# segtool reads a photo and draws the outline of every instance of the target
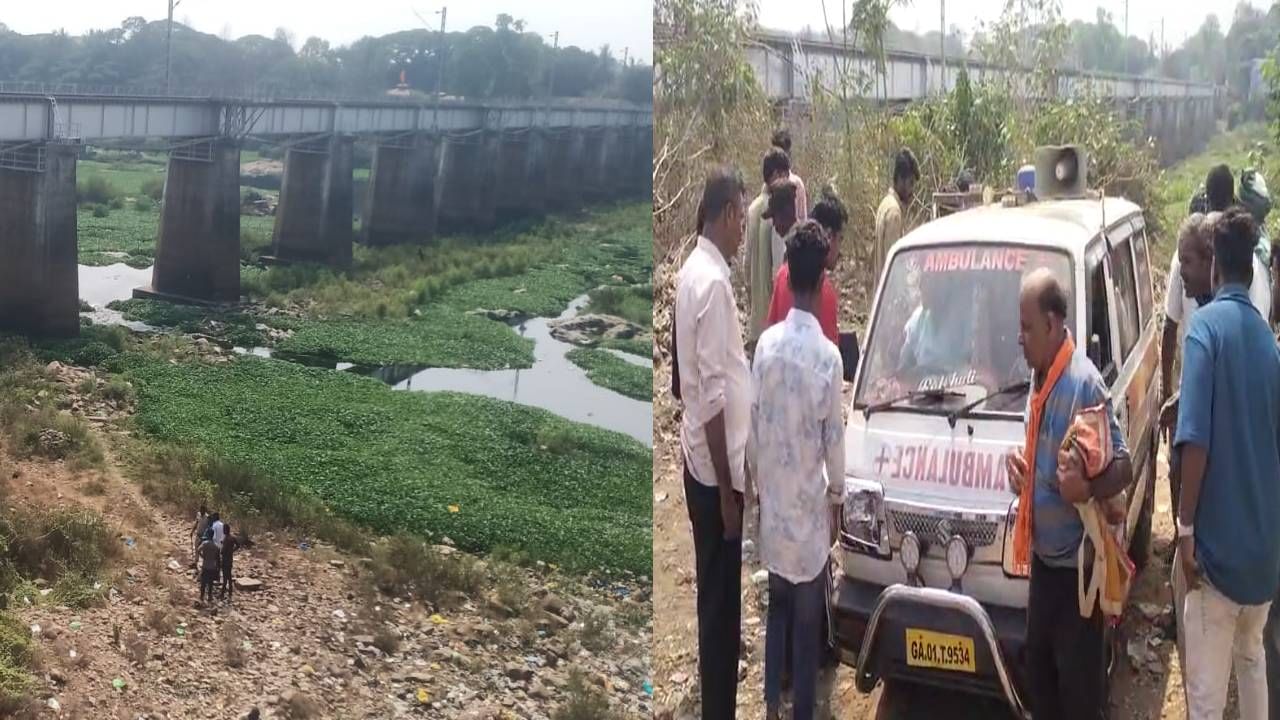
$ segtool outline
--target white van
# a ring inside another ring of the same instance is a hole
[[[1088,338],[1087,352],[1105,378],[1133,460],[1136,481],[1128,491],[1124,544],[1140,567],[1148,552],[1158,435],[1158,313],[1153,301],[1147,236],[1141,209],[1125,199],[1097,197],[986,205],[934,220],[909,233],[892,248],[875,299],[867,342],[859,362],[846,432],[848,499],[843,509],[838,577],[832,601],[832,641],[843,662],[856,667],[858,689],[865,693],[884,680],[881,715],[898,715],[914,683],[986,694],[1003,700],[1016,717],[1027,718],[1024,660],[1028,579],[1013,572],[1011,535],[1018,502],[1008,487],[1004,456],[1024,443],[1024,419],[1030,374],[1018,343],[1018,298],[1023,275],[1044,266],[1060,278],[1071,299],[1068,322],[1075,339]]]

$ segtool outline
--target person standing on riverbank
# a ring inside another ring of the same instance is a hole
[[[199,509],[192,531],[191,540],[192,557],[191,566],[193,570],[198,568],[198,549],[211,522],[210,515],[206,505],[202,504]]]
[[[876,211],[874,229],[872,267],[873,275],[872,280],[873,284],[878,283],[889,251],[893,244],[906,233],[906,212],[914,195],[916,183],[920,176],[918,163],[912,152],[906,148],[902,148],[895,155],[892,185]]]
[[[781,148],[773,147],[765,155],[762,162],[762,173],[764,181],[760,194],[752,201],[748,209],[745,242],[745,268],[748,281],[747,293],[750,304],[750,339],[754,341],[766,325],[765,319],[770,306],[773,276],[778,269],[774,264],[772,247],[773,225],[764,216],[767,210],[769,201],[769,188],[775,181],[787,179],[790,174],[790,158]]]
[[[1231,208],[1213,224],[1213,267],[1214,299],[1192,315],[1185,339],[1175,449],[1182,454],[1182,474],[1174,567],[1187,591],[1178,611],[1183,634],[1188,715],[1191,720],[1220,719],[1226,706],[1230,673],[1234,665],[1241,719],[1262,720],[1268,715],[1264,626],[1280,580],[1280,528],[1273,517],[1280,501],[1280,352],[1263,314],[1251,303],[1247,289],[1252,278],[1258,232],[1252,217],[1242,208]]]
[[[794,162],[790,162],[787,178],[796,186],[796,214],[799,221],[808,220],[808,207],[807,202],[808,198],[805,184],[799,175],[795,171]],[[789,158],[793,158],[792,151],[792,139],[789,130],[781,128],[774,132],[771,138],[772,147],[782,150]]]
[[[814,311],[825,336],[834,343],[839,343],[838,324],[838,307],[837,296],[830,276],[838,264],[843,227],[848,217],[847,212],[840,200],[831,192],[824,191],[822,198],[811,212],[812,219],[817,222],[827,239],[828,253],[825,259],[820,291]],[[783,264],[774,276],[772,294],[766,321],[766,327],[782,322],[795,304],[790,285],[789,262]]]
[[[233,594],[233,565],[234,553],[239,549],[239,541],[233,533],[229,522],[225,527],[225,536],[220,550],[221,598],[230,601]]]
[[[200,598],[202,602],[214,603],[214,587],[218,580],[220,569],[221,554],[219,549],[210,536],[206,533],[206,537],[199,546],[198,551],[201,563],[199,579]]]
[[[760,494],[760,554],[770,578],[765,661],[765,696],[768,720],[780,719],[783,672],[791,665],[794,720],[813,720],[818,672],[823,656],[822,632],[826,609],[830,550],[834,542],[838,510],[844,499],[844,459],[842,405],[843,366],[837,346],[826,337],[815,314],[829,249],[828,236],[816,222],[804,222],[788,239],[787,268],[793,304],[784,321],[764,331],[754,354],[752,369],[753,400],[747,454],[748,472]]]
[[[745,219],[745,185],[739,172],[730,167],[719,167],[706,180],[702,196],[702,234],[677,275],[674,311],[680,398],[683,403],[680,437],[684,466],[684,485],[695,550],[699,661],[703,720],[731,720],[735,717],[741,628],[741,540],[745,454],[750,417],[750,381],[729,267],[742,242]]]

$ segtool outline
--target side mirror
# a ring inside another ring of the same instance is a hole
[[[857,334],[853,332],[839,334],[838,347],[842,358],[844,379],[849,382],[854,382],[860,355]]]
[[[1103,371],[1101,353],[1101,340],[1099,334],[1093,333],[1090,338],[1087,349],[1087,356],[1101,373],[1102,369]]]

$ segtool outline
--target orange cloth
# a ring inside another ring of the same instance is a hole
[[[1032,398],[1029,417],[1026,425],[1025,460],[1027,468],[1022,487],[1014,531],[1012,560],[1015,572],[1025,575],[1030,573],[1030,558],[1032,534],[1032,506],[1034,494],[1036,441],[1046,403],[1055,385],[1074,354],[1074,343],[1069,334],[1060,346],[1043,384],[1037,388]]]
[[[1120,617],[1135,571],[1132,562],[1121,548],[1115,532],[1106,525],[1123,522],[1125,507],[1123,493],[1107,500],[1091,499],[1077,505],[1085,531],[1078,558],[1078,577],[1079,609],[1082,617],[1091,617],[1096,604],[1108,617]],[[1063,449],[1074,447],[1083,459],[1085,476],[1091,480],[1101,475],[1110,464],[1114,457],[1109,414],[1105,404],[1081,410],[1075,417],[1062,445]],[[1094,553],[1090,581],[1085,581],[1086,557],[1086,543],[1093,545]]]

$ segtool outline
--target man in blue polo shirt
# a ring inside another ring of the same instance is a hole
[[[1244,208],[1230,208],[1213,226],[1215,299],[1191,316],[1183,351],[1182,390],[1175,444],[1182,454],[1182,483],[1177,524],[1178,546],[1174,564],[1189,589],[1179,610],[1184,631],[1185,680],[1190,720],[1220,719],[1225,709],[1230,668],[1235,667],[1241,720],[1265,720],[1268,710],[1263,631],[1271,602],[1280,584],[1280,524],[1275,519],[1280,503],[1280,351],[1265,319],[1250,302],[1247,289],[1253,272],[1253,249],[1258,237],[1257,225]]]

